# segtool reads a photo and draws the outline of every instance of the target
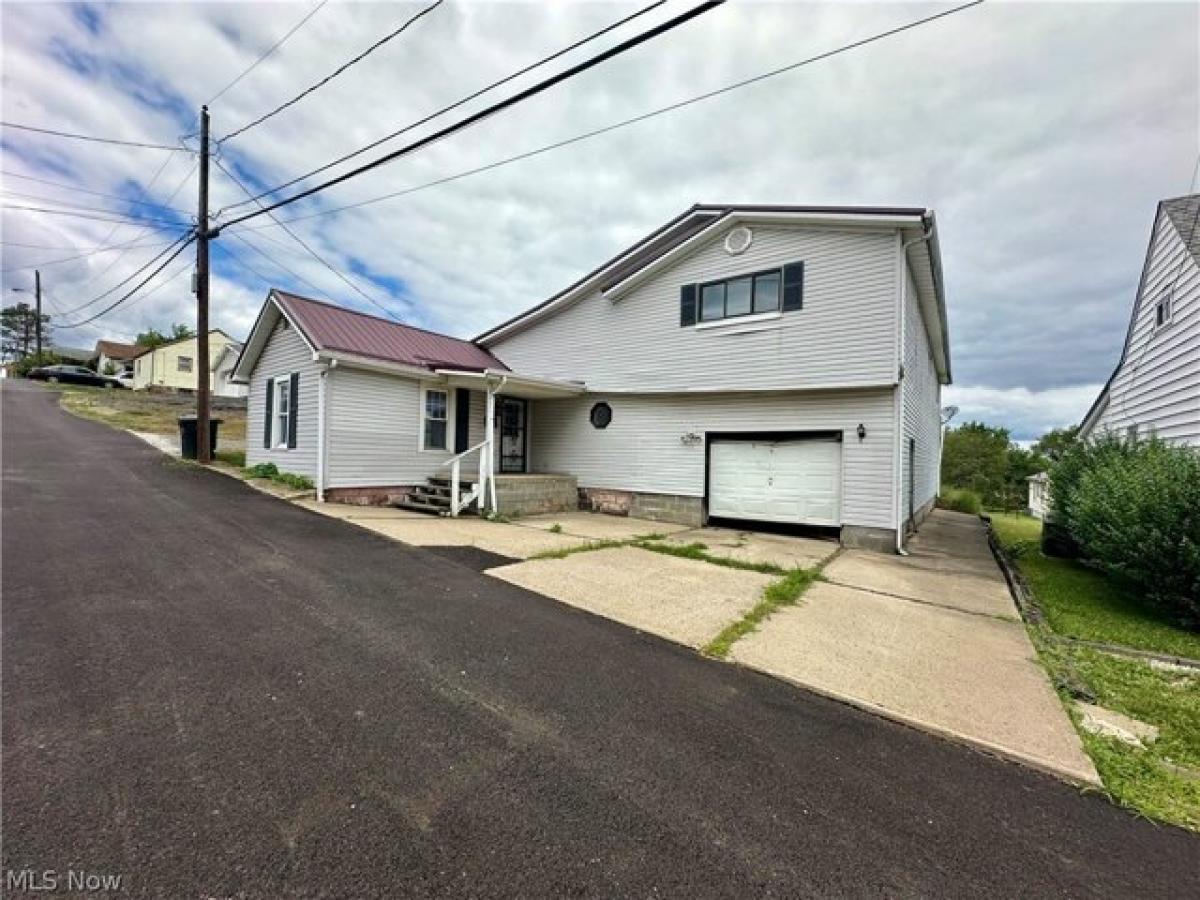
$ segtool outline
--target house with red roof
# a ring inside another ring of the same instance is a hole
[[[234,367],[233,380],[248,385],[247,459],[313,478],[322,501],[390,503],[441,514],[547,512],[581,508],[694,524],[714,521],[786,523],[836,530],[845,544],[895,550],[935,502],[941,458],[940,388],[950,381],[949,341],[934,213],[921,208],[694,206],[564,290],[468,341],[272,289]]]

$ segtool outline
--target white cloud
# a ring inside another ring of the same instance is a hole
[[[543,299],[696,201],[923,205],[939,212],[955,373],[969,388],[1007,397],[1057,397],[1105,379],[1118,355],[1157,200],[1184,192],[1198,148],[1200,9],[1193,4],[991,4],[762,84],[532,159],[383,203],[298,223],[296,230],[339,270],[368,269],[364,289],[418,324],[469,336]],[[194,127],[193,113],[312,7],[308,4],[235,2],[95,5],[103,25],[93,37],[69,4],[3,4],[3,118],[168,144]],[[741,3],[726,6],[480,126],[290,209],[310,211],[356,202],[493,162],[835,47],[944,7],[930,5]],[[307,100],[226,145],[224,159],[266,186],[279,183],[385,134],[634,10],[612,4],[448,3]],[[327,5],[285,45],[213,105],[214,131],[223,135],[313,83],[419,9],[413,4],[341,3]],[[218,242],[244,262],[214,252],[214,323],[243,332],[272,282],[371,309],[278,229],[245,233],[274,263],[225,236]],[[116,193],[147,184],[162,155],[4,132],[4,168]],[[157,251],[147,248],[93,258],[45,268],[43,280],[68,309],[129,275]],[[88,247],[103,243],[111,225],[6,212],[1,218],[4,241]],[[185,277],[147,299],[100,320],[115,338],[188,317],[193,303]],[[68,254],[2,246],[5,269]],[[1047,419],[1017,402],[996,409],[1017,431]],[[190,169],[183,157],[173,160],[151,192],[161,201]],[[219,172],[213,180],[214,206],[243,199]],[[3,187],[62,197],[64,192],[5,178]],[[181,191],[176,204],[194,205],[194,181]],[[676,14],[674,4],[629,29]],[[123,227],[112,240],[132,239],[136,229]],[[31,274],[8,272],[6,288]]]
[[[1014,439],[1028,441],[1035,439],[1051,429],[1079,424],[1102,388],[1101,383],[1037,390],[1025,388],[999,388],[980,386],[950,386],[943,390],[943,404],[959,406],[959,411],[953,422],[954,426],[970,420],[1008,427]]]

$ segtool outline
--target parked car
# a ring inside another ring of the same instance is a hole
[[[117,378],[102,375],[82,366],[59,364],[35,368],[28,373],[28,379],[57,383],[77,384],[100,387],[117,388],[125,387]]]
[[[121,386],[129,389],[133,389],[134,381],[134,376],[132,372],[128,371],[123,371],[114,376],[120,387]]]

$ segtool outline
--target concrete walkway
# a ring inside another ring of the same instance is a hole
[[[1099,779],[1042,668],[987,544],[983,522],[975,517],[938,510],[926,521],[906,558],[852,551],[844,552],[824,570],[828,582],[814,585],[797,606],[779,611],[758,630],[733,646],[731,659],[816,691],[936,733],[974,744],[1080,783],[1099,784]]]

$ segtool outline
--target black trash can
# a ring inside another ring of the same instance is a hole
[[[185,415],[178,418],[180,433],[182,458],[194,460],[198,458],[197,419],[196,415]],[[209,431],[210,443],[210,458],[215,456],[217,446],[219,426],[223,420],[210,417],[210,427]]]

